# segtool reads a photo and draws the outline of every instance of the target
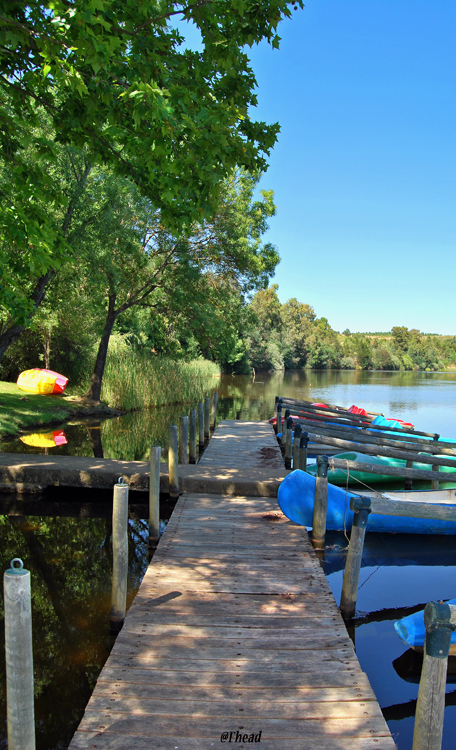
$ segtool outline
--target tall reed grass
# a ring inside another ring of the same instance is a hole
[[[140,352],[117,345],[109,350],[103,381],[102,399],[112,407],[127,411],[153,406],[200,401],[211,390],[217,387],[220,375],[220,368],[215,363],[202,359],[188,361],[180,360],[172,360],[168,357]]]

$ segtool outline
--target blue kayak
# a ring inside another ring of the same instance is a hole
[[[296,470],[288,475],[279,486],[278,495],[278,504],[283,513],[294,523],[308,527],[312,527],[316,478],[304,471]],[[370,513],[367,527],[368,531],[400,533],[440,534],[456,535],[456,522],[428,519],[381,515]],[[354,512],[350,510],[350,499],[361,495],[328,483],[327,519],[326,528],[330,530],[338,530],[351,529]],[[381,496],[397,499],[447,505],[456,505],[456,488],[448,489],[408,491],[396,491],[383,492]],[[361,494],[367,497],[379,496],[379,493],[366,491]]]
[[[422,610],[393,623],[397,633],[407,646],[413,649],[423,649],[425,637],[424,610]],[[450,654],[456,653],[456,632],[453,632],[451,636]],[[456,605],[456,598],[445,602],[451,605]]]

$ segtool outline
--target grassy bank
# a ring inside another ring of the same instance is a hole
[[[164,356],[145,354],[116,347],[109,351],[103,382],[102,399],[112,407],[126,411],[131,411],[146,407],[180,403],[188,403],[202,400],[207,393],[217,387],[220,369],[215,363],[201,359],[188,361],[180,360],[172,360]]]
[[[0,440],[14,436],[23,431],[34,429],[41,431],[74,417],[98,416],[111,414],[115,411],[103,405],[92,405],[85,403],[76,396],[48,396],[36,394],[29,394],[22,391],[13,383],[0,382]]]

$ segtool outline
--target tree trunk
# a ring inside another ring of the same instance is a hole
[[[116,294],[109,295],[109,300],[108,311],[103,333],[101,339],[93,372],[89,389],[86,395],[90,399],[96,402],[100,401],[102,381],[103,377],[110,338],[115,321],[120,311],[115,309]]]

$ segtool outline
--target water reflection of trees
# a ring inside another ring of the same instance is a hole
[[[112,559],[110,518],[56,518],[40,516],[0,515],[0,559],[3,571],[8,568],[12,558],[20,557],[32,576],[33,634],[37,744],[38,749],[64,748],[78,725],[99,673],[109,653],[112,643],[109,634],[109,619]],[[129,604],[148,564],[147,538],[147,522],[136,520],[129,523]],[[6,746],[6,696],[4,650],[4,634],[2,628],[0,648],[0,747]],[[3,620],[4,613],[1,605],[0,615]]]

